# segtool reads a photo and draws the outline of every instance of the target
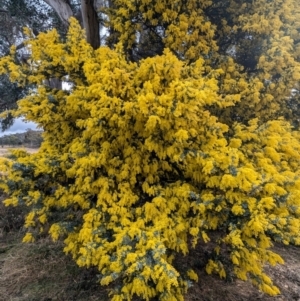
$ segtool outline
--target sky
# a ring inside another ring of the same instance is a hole
[[[32,122],[23,122],[21,118],[17,118],[19,119],[16,119],[13,125],[7,130],[3,132],[0,132],[0,137],[6,135],[18,133],[26,132],[27,128],[28,129],[36,130],[36,124]]]

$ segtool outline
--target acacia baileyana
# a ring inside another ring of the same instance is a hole
[[[134,295],[146,300],[156,297],[163,301],[183,300],[191,281],[197,281],[197,274],[189,267],[178,269],[175,258],[186,255],[200,241],[214,245],[213,255],[207,260],[206,271],[226,277],[227,268],[223,259],[229,258],[233,272],[240,280],[250,278],[261,290],[274,296],[280,292],[263,270],[265,263],[273,265],[284,261],[270,249],[272,241],[300,245],[300,132],[291,125],[292,112],[280,117],[282,108],[286,107],[288,90],[296,87],[299,79],[299,46],[293,45],[293,39],[299,39],[299,33],[291,24],[299,24],[299,5],[294,1],[251,1],[238,6],[240,1],[228,1],[227,10],[217,25],[206,16],[220,2],[216,1],[187,1],[186,7],[179,1],[134,1],[120,0],[115,3],[114,11],[109,11],[111,25],[118,33],[119,42],[114,49],[104,46],[94,51],[86,41],[84,33],[75,20],[71,19],[69,33],[63,42],[55,30],[28,38],[27,45],[31,52],[31,59],[28,65],[18,65],[15,60],[15,50],[0,60],[0,73],[9,73],[11,80],[23,85],[33,84],[32,92],[19,102],[19,107],[13,114],[35,122],[44,130],[44,140],[38,152],[32,155],[22,151],[14,151],[9,159],[0,161],[3,171],[1,186],[9,195],[5,205],[25,204],[31,209],[24,222],[28,231],[23,240],[30,243],[46,232],[55,240],[64,238],[65,246],[64,251],[71,254],[79,266],[98,267],[101,285],[118,283],[112,292],[112,301],[131,300]],[[154,26],[167,24],[163,39],[165,47],[162,54],[135,62],[129,61],[124,52],[131,47],[139,27],[133,23],[136,13]],[[223,36],[244,32],[262,43],[262,53],[257,59],[257,73],[250,74],[232,53],[222,54],[218,42]],[[70,90],[51,89],[44,83],[49,77],[71,82]],[[293,2],[295,14],[288,15],[292,7]],[[279,72],[283,76],[279,79],[273,76]]]

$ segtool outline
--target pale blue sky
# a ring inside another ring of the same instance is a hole
[[[6,135],[18,133],[26,132],[26,130],[30,128],[30,129],[34,130],[38,129],[36,128],[36,124],[32,122],[26,122],[26,123],[22,121],[23,120],[19,118],[17,119],[16,119],[12,127],[11,127],[7,130],[4,132],[0,132],[0,137]]]

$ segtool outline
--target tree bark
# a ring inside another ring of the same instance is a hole
[[[99,24],[96,9],[94,5],[94,0],[81,0],[81,12],[83,24],[84,30],[85,28],[86,34],[87,42],[89,42],[94,49],[99,48],[100,44]],[[57,13],[62,22],[68,27],[70,17],[74,16],[72,9],[68,0],[44,0],[47,4],[51,6],[53,10]],[[62,89],[62,82],[56,78],[52,78],[45,81],[45,85],[51,88]]]
[[[98,18],[96,10],[94,6],[94,0],[81,0],[81,8],[83,23],[86,32],[87,40],[95,50],[96,49],[100,46],[100,44],[99,25]]]
[[[62,81],[56,78],[50,78],[46,80],[44,80],[44,84],[50,88],[55,89],[62,90]]]
[[[86,32],[87,41],[91,44],[94,49],[99,48],[100,44],[99,24],[96,9],[94,5],[94,0],[81,0],[81,11],[83,22],[83,26]],[[65,25],[68,26],[68,21],[71,16],[73,16],[73,12],[67,0],[44,0],[47,4],[51,6]]]
[[[45,2],[52,7],[54,11],[58,14],[59,17],[66,26],[68,26],[68,21],[71,16],[73,16],[73,14],[72,10],[70,6],[66,1],[62,0],[44,0],[44,2]]]

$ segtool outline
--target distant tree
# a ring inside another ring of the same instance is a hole
[[[24,136],[23,143],[30,147],[40,147],[41,144],[43,140],[42,136],[42,132],[40,131],[35,131],[31,129],[27,129],[27,131],[23,134]]]
[[[4,145],[10,146],[14,146],[21,145],[22,143],[20,139],[14,135],[6,135],[3,140],[4,140]]]

